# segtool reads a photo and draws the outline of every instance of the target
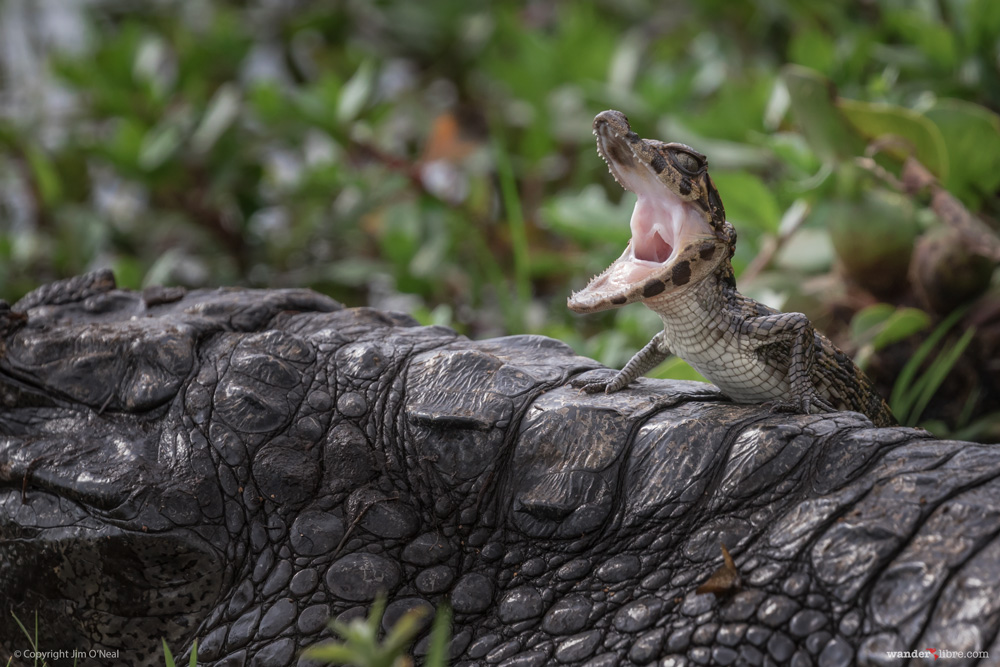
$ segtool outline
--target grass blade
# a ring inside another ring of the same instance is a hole
[[[448,647],[450,638],[452,613],[450,607],[446,604],[442,604],[437,611],[431,632],[428,650],[425,663],[426,667],[446,667],[448,658]]]
[[[399,618],[389,631],[382,644],[383,650],[395,657],[403,654],[405,650],[412,642],[417,633],[423,628],[423,620],[427,613],[426,609],[417,607],[408,611]]]
[[[916,385],[920,390],[919,396],[909,417],[911,423],[916,423],[922,415],[924,410],[971,341],[975,334],[975,328],[969,328],[955,344],[950,346],[940,353],[927,371]]]
[[[17,624],[28,641],[31,648],[36,656],[33,662],[34,666],[38,664],[37,651],[38,653],[38,615],[36,610],[35,616],[34,633],[34,638],[17,616],[12,611],[11,614]]]
[[[919,396],[920,389],[916,380],[917,374],[921,366],[940,341],[965,313],[968,307],[963,307],[955,310],[944,319],[920,346],[903,368],[893,387],[890,399],[890,405],[894,414],[902,425],[911,423],[909,418],[914,404]]]
[[[517,189],[517,182],[510,161],[508,152],[502,142],[500,132],[496,130],[493,134],[493,152],[511,241],[513,256],[515,291],[517,302],[514,314],[517,332],[523,330],[523,319],[520,315],[521,311],[527,305],[531,295],[530,272],[530,260],[526,230],[521,201]]]
[[[344,644],[325,643],[306,648],[302,653],[303,657],[332,664],[356,664],[359,654],[355,649]]]
[[[175,667],[175,663],[174,658],[165,640],[166,639],[161,639],[164,653],[164,660],[166,667]]]

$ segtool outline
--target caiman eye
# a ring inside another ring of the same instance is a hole
[[[676,166],[682,170],[690,174],[696,174],[704,169],[704,162],[694,155],[682,150],[673,150],[670,154]]]

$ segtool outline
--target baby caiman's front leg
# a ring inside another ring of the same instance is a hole
[[[610,380],[602,380],[590,382],[575,381],[571,384],[575,387],[582,388],[584,392],[592,394],[602,392],[610,394],[618,391],[659,364],[671,355],[664,338],[664,332],[660,332],[645,346],[635,354],[618,374]]]

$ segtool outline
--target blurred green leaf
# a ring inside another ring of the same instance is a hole
[[[796,122],[811,147],[823,161],[841,160],[862,155],[865,147],[865,142],[843,115],[837,105],[836,93],[832,83],[816,71],[795,65],[787,65],[781,69],[781,80],[788,89],[791,107]]]
[[[399,617],[389,630],[383,641],[384,651],[400,654],[412,643],[416,635],[424,626],[426,617],[429,613],[423,608],[414,608]]]
[[[817,209],[817,216],[822,218],[846,274],[855,282],[884,299],[897,292],[905,286],[914,244],[921,231],[912,201],[904,194],[879,187],[864,187],[864,182],[841,186],[846,192],[845,198],[827,201]],[[845,176],[846,180],[861,176],[852,164],[844,164],[839,172],[849,171],[854,174]]]
[[[161,166],[173,156],[180,146],[183,138],[181,128],[173,122],[168,122],[152,129],[144,136],[138,152],[138,164],[143,170],[151,171]]]
[[[39,147],[29,144],[24,150],[35,183],[43,203],[49,207],[54,206],[61,199],[62,191],[61,179],[49,156]]]
[[[896,311],[894,306],[887,303],[877,303],[861,310],[854,315],[851,322],[851,339],[857,342],[867,342],[873,339],[876,334]]]
[[[146,84],[153,95],[160,100],[164,99],[173,83],[173,69],[168,45],[163,38],[157,35],[145,35],[137,45],[135,57],[133,63],[133,77],[137,82]]]
[[[636,197],[631,194],[625,194],[617,205],[608,200],[605,189],[599,185],[593,184],[585,187],[576,193],[552,198],[542,209],[542,216],[548,226],[558,233],[585,244],[610,244],[621,251],[631,236],[629,224]]]
[[[330,629],[340,637],[341,642],[327,642],[306,648],[303,652],[304,657],[314,660],[365,667],[396,667],[405,656],[407,648],[424,625],[422,621],[428,610],[421,608],[412,609],[401,616],[388,631],[382,642],[377,641],[386,605],[386,597],[381,593],[372,604],[368,617],[364,619],[356,618],[347,623],[336,620],[330,621]]]
[[[129,256],[121,256],[116,258],[112,263],[112,268],[115,275],[116,283],[120,288],[127,289],[140,289],[144,287],[143,280],[143,274],[145,267],[137,258]]]
[[[895,105],[840,99],[837,106],[860,133],[872,140],[884,140],[883,147],[886,152],[901,160],[912,154],[926,167],[942,180],[947,180],[949,167],[948,155],[942,135],[935,125],[925,117],[909,109]]]
[[[342,136],[342,126],[337,115],[334,111],[339,107],[343,85],[342,81],[335,73],[325,72],[319,80],[299,90],[295,96],[295,105],[306,121],[310,122],[329,131],[335,136]]]
[[[437,610],[430,634],[430,640],[425,662],[426,667],[445,667],[448,663],[448,652],[451,630],[452,612],[450,606],[443,603]]]
[[[350,665],[366,664],[358,662],[362,655],[355,649],[347,645],[328,643],[307,648],[302,654],[307,658],[328,663]]]
[[[1000,4],[992,0],[971,0],[966,7],[967,14],[960,16],[962,26],[972,48],[985,48],[990,49],[995,48],[996,35],[1000,33]]]
[[[934,123],[940,132],[948,155],[949,173],[943,184],[949,191],[971,207],[977,208],[984,197],[992,196],[1000,185],[1000,115],[979,105],[956,99],[945,99],[937,101],[926,113],[927,118]]]
[[[218,139],[230,126],[238,116],[242,102],[241,95],[238,88],[232,84],[222,84],[212,98],[198,126],[191,137],[192,148],[199,153],[206,153],[212,149]]]
[[[863,368],[871,355],[889,345],[905,339],[927,328],[931,323],[930,315],[916,308],[898,307],[885,303],[878,303],[863,309],[854,315],[851,321],[851,339],[859,349],[856,360]]]
[[[818,71],[828,75],[832,73],[836,57],[834,41],[824,32],[815,28],[806,28],[795,33],[789,46],[789,58],[795,63]]]
[[[897,8],[888,7],[884,14],[885,21],[900,34],[904,35],[920,47],[920,53],[933,63],[943,67],[953,67],[957,62],[957,47],[954,32],[948,25],[932,16],[927,15],[927,5],[922,6],[919,2],[911,5]]]
[[[797,176],[807,176],[817,173],[822,166],[818,158],[801,134],[789,132],[779,132],[767,137],[767,145],[784,166],[790,167],[791,173]]]
[[[277,124],[284,120],[292,120],[288,117],[289,109],[289,104],[281,88],[273,82],[263,81],[255,84],[249,89],[248,101],[264,123],[271,124]]]
[[[781,217],[781,211],[772,189],[760,178],[748,172],[723,172],[714,172],[712,178],[723,198],[724,205],[728,219],[738,227],[742,224],[748,224],[770,233],[776,233]]]
[[[424,239],[421,227],[420,210],[414,201],[404,201],[391,206],[387,206],[383,210],[379,227],[379,236],[383,257],[403,266],[407,265],[418,250]]]
[[[366,286],[374,276],[386,270],[381,261],[360,257],[354,258],[346,258],[325,267],[324,276],[333,282],[339,284],[357,287]]]
[[[345,122],[353,120],[358,116],[370,97],[374,86],[376,69],[372,61],[365,61],[359,67],[352,77],[346,82],[340,92],[340,96],[338,101],[336,117],[339,122]]]
[[[115,121],[111,126],[111,140],[101,145],[95,146],[95,151],[113,162],[113,165],[123,173],[133,175],[143,171],[139,165],[139,153],[148,129],[136,119],[126,118]]]
[[[936,437],[953,439],[966,441],[994,443],[1000,441],[1000,413],[992,412],[963,426],[957,430],[950,428],[945,424],[941,422],[934,423],[924,422],[922,426],[932,432]]]
[[[777,255],[776,262],[779,268],[800,274],[805,273],[818,273],[828,270],[833,263],[835,253],[829,234],[824,230],[806,227],[789,237]]]

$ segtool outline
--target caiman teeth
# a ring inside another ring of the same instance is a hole
[[[601,159],[604,161],[608,168],[609,174],[611,174],[615,181],[621,187],[627,191],[630,191],[618,177],[614,170],[610,161],[602,149],[601,142],[602,135],[598,133],[596,128],[592,130],[592,134],[597,138],[597,151]],[[623,137],[619,133],[612,131],[610,134],[616,139],[620,139]],[[635,155],[635,151],[629,145],[629,149],[631,150],[634,157],[639,158]]]
[[[624,185],[618,178],[613,169],[611,163],[600,149],[598,151],[599,155],[606,165],[609,173],[613,178],[620,186],[627,190]],[[596,136],[596,130],[595,133]]]

